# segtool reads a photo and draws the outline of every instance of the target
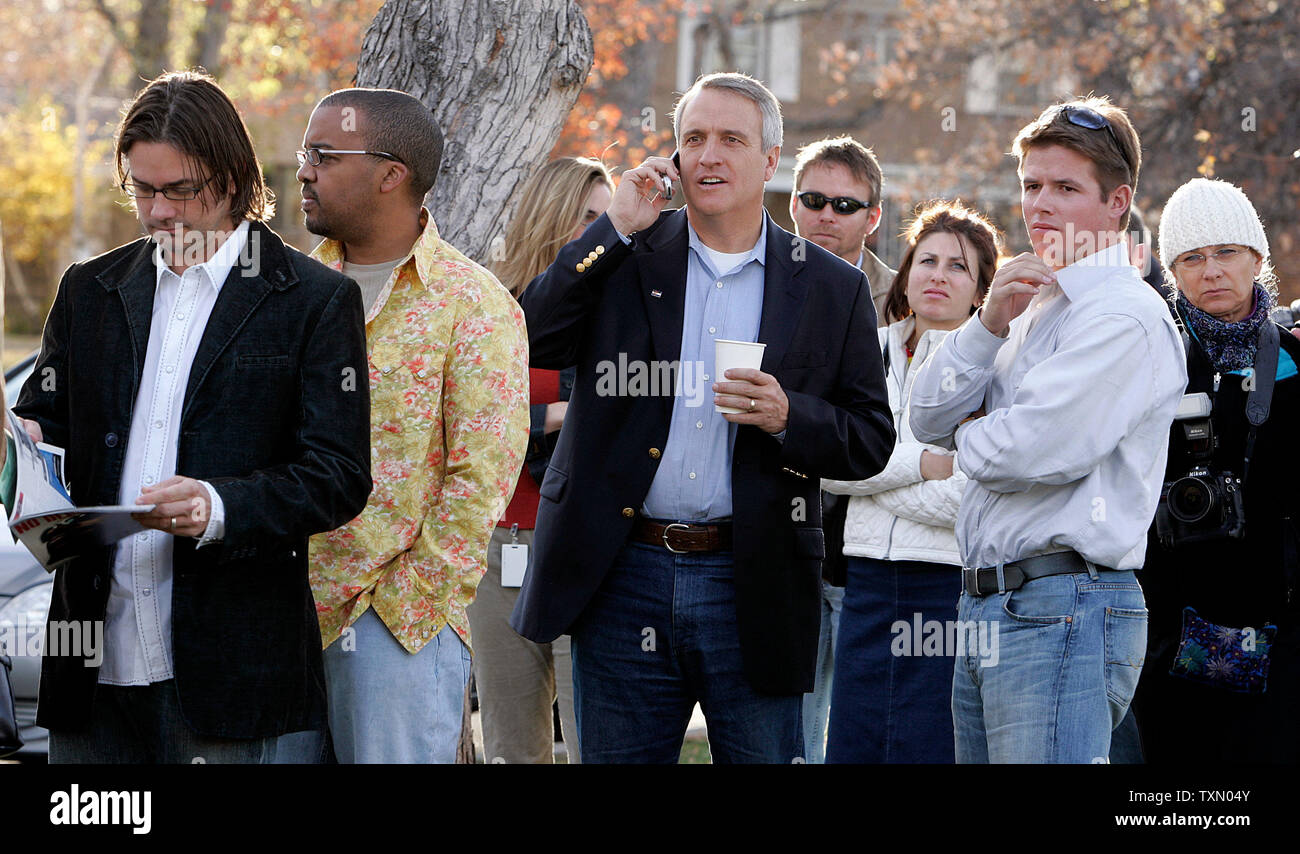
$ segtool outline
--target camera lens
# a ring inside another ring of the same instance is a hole
[[[1170,488],[1168,494],[1168,510],[1175,519],[1187,524],[1199,522],[1207,516],[1215,507],[1215,495],[1211,485],[1200,478],[1188,476],[1176,481]]]

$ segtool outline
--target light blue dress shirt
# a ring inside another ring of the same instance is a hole
[[[760,327],[764,294],[766,239],[768,220],[766,213],[757,243],[730,270],[718,271],[695,230],[688,224],[688,263],[679,374],[682,381],[674,400],[669,435],[657,472],[640,512],[646,517],[687,522],[705,522],[730,519],[732,512],[731,475],[736,425],[726,421],[713,405],[712,383],[726,379],[715,375],[715,338],[756,343]]]

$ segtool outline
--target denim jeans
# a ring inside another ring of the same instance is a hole
[[[823,764],[825,755],[827,725],[831,701],[835,658],[834,651],[838,642],[841,613],[846,588],[833,585],[822,579],[822,608],[817,661],[813,691],[804,695],[802,710],[805,750],[804,755],[808,764]]]
[[[629,543],[623,547],[601,585],[571,630],[576,718],[583,763],[677,763],[694,705],[698,702],[705,715],[712,758],[715,763],[790,763],[803,757],[801,717],[802,694],[772,695],[756,692],[743,674],[735,601],[732,553],[724,552],[674,554],[659,546]]]
[[[349,643],[347,634],[324,650],[330,733],[339,764],[383,763],[394,764],[426,763],[454,764],[462,726],[463,703],[471,666],[471,655],[453,628],[448,624],[415,655],[406,651],[371,607],[353,624],[355,644]]]
[[[269,764],[275,762],[277,738],[236,739],[208,737],[195,732],[183,719],[174,678],[144,686],[120,686],[101,684],[97,687],[91,726],[85,731],[52,730],[49,734],[49,764]]]
[[[982,665],[978,650],[959,656],[955,666],[952,703],[956,737],[956,756],[958,763],[1107,763],[1113,729],[1120,724],[1132,698],[1146,653],[1147,615],[1143,594],[1133,571],[1104,571],[1043,577],[1026,583],[1018,590],[975,598],[963,592],[958,609],[959,621],[980,621],[995,631],[999,652],[995,664]]]

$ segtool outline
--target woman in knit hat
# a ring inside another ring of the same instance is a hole
[[[1163,208],[1158,247],[1187,347],[1188,394],[1172,427],[1164,487],[1149,540],[1146,565],[1140,576],[1150,613],[1148,652],[1133,706],[1148,763],[1298,762],[1300,753],[1300,655],[1295,588],[1300,557],[1300,493],[1293,484],[1294,438],[1300,427],[1300,341],[1268,319],[1277,297],[1264,227],[1245,193],[1226,181],[1194,179],[1178,189]]]

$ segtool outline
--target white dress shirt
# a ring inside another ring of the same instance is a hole
[[[1070,549],[1102,567],[1134,570],[1143,566],[1147,536],[1163,482],[1170,425],[1187,381],[1183,349],[1167,306],[1130,265],[1123,241],[1058,271],[1059,294],[1045,288],[1012,324],[1007,339],[989,332],[977,314],[949,337],[919,371],[911,392],[910,423],[917,440],[958,448],[957,464],[969,477],[955,528],[965,566],[985,567]],[[957,426],[983,404],[988,415]]]
[[[175,475],[182,406],[192,364],[220,290],[247,244],[249,227],[246,220],[230,235],[207,262],[187,268],[180,277],[169,269],[155,252],[156,286],[149,338],[139,391],[134,405],[118,499],[120,504],[134,504],[144,486],[154,485]],[[99,683],[118,685],[144,685],[173,678],[171,615],[174,535],[162,531],[148,530],[123,539],[117,547],[107,611],[103,662],[99,672]],[[224,506],[212,485],[200,481],[208,491],[212,513],[199,545],[219,540],[224,533]]]

